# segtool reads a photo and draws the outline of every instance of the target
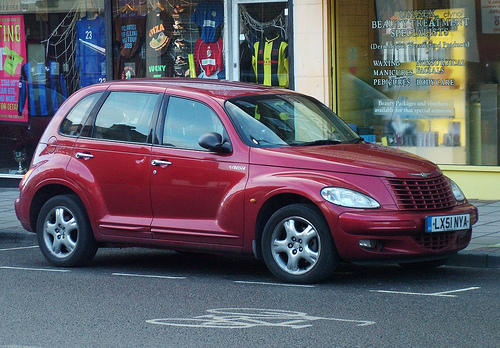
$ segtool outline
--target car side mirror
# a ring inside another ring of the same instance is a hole
[[[232,152],[232,147],[230,143],[226,141],[224,141],[222,135],[218,133],[214,132],[209,132],[201,135],[198,142],[200,146],[211,151],[223,154],[227,154]]]

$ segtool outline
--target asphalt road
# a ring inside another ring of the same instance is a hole
[[[500,271],[495,269],[442,267],[430,273],[410,272],[396,266],[365,267],[345,265],[326,283],[305,286],[280,283],[268,272],[264,264],[250,259],[178,253],[168,251],[141,249],[100,249],[91,266],[77,269],[63,269],[50,267],[36,247],[28,243],[0,243],[0,347],[308,347],[498,347],[500,340]]]

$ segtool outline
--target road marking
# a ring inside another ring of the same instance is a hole
[[[118,273],[112,273],[113,276],[117,276],[136,277],[152,278],[169,279],[186,279],[186,277],[168,276],[151,275],[139,274]]]
[[[396,291],[376,290],[370,290],[370,292],[386,293],[391,294],[413,295],[420,296],[425,296],[446,297],[451,297],[455,298],[459,296],[455,295],[451,295],[449,294],[468,291],[480,289],[480,287],[470,287],[468,288],[460,289],[441,292],[431,293],[427,293],[405,292]]]
[[[30,246],[26,247],[22,247],[10,248],[0,249],[0,251],[5,251],[20,250],[27,249],[38,248],[38,246]]]
[[[54,269],[36,268],[32,268],[18,267],[4,266],[0,266],[0,269],[21,270],[32,271],[55,272],[70,272],[70,270],[58,269]]]
[[[312,285],[294,284],[279,283],[267,282],[242,281],[234,281],[235,283],[244,284],[266,285],[274,286],[293,287],[300,287],[313,288],[316,286]]]
[[[219,309],[207,309],[208,315],[197,316],[193,318],[168,318],[147,320],[146,323],[159,325],[185,327],[223,329],[245,329],[259,326],[274,327],[285,327],[295,329],[301,329],[311,327],[313,322],[320,320],[342,322],[354,324],[357,326],[365,326],[374,325],[375,321],[358,320],[334,318],[330,318],[311,316],[305,313],[292,311],[271,309],[245,308],[223,308]]]

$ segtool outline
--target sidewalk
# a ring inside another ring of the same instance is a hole
[[[454,266],[463,266],[487,268],[500,268],[500,201],[483,201],[473,200],[472,203],[478,207],[479,213],[479,221],[474,225],[471,243],[467,248],[459,252],[458,255],[451,259],[447,264]],[[18,195],[18,189],[6,188],[0,188],[0,243],[4,241],[14,242],[31,241],[36,245],[36,238],[35,234],[25,231],[16,218],[14,207],[14,201]]]

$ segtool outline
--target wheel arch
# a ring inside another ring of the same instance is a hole
[[[33,197],[30,207],[30,224],[35,232],[36,230],[37,220],[40,211],[43,205],[51,198],[59,195],[68,194],[74,195],[76,197],[81,201],[82,201],[80,197],[74,190],[67,186],[59,184],[52,183],[39,188]],[[86,208],[85,204],[82,205]]]
[[[253,247],[254,256],[258,259],[263,259],[261,243],[263,231],[266,224],[270,217],[278,210],[288,205],[299,203],[304,203],[309,205],[318,211],[325,220],[326,222],[326,218],[320,208],[311,200],[301,195],[293,193],[281,193],[267,199],[265,203],[261,207],[257,216],[255,228],[255,233],[252,247]]]

